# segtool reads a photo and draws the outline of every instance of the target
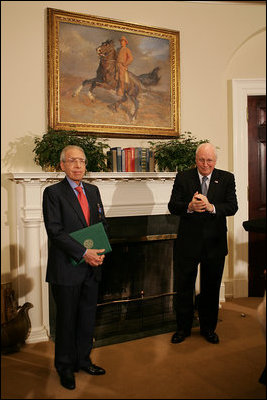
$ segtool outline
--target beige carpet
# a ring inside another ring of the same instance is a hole
[[[266,386],[257,382],[266,364],[265,354],[266,349],[264,336],[256,317],[256,309],[262,298],[243,298],[223,303],[219,313],[217,332],[220,338],[220,344],[214,345],[207,342],[199,334],[198,328],[194,328],[192,335],[181,344],[170,344],[172,332],[121,343],[95,348],[92,353],[93,362],[105,368],[107,372],[105,376],[91,376],[82,371],[76,374],[76,389],[72,391],[65,389],[60,385],[58,376],[53,366],[54,346],[53,341],[34,344],[25,344],[19,352],[8,355],[2,355],[2,376],[1,399],[165,399],[266,399]]]

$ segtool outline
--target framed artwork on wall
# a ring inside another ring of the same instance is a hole
[[[95,134],[106,137],[140,137],[169,138],[179,136],[180,126],[180,38],[179,31],[143,26],[100,17],[69,12],[48,8],[48,123],[50,128],[57,130],[77,131],[82,134]]]

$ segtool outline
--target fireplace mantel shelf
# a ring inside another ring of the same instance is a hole
[[[174,172],[90,172],[85,175],[84,180],[87,181],[131,181],[138,180],[136,181],[145,180],[173,180],[177,174]],[[33,181],[50,182],[62,180],[65,176],[65,172],[13,172],[7,174],[7,178],[13,181],[18,182],[28,182]]]

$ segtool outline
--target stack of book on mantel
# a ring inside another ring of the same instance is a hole
[[[130,147],[126,148],[116,147],[112,147],[107,153],[107,166],[109,171],[116,172],[154,172],[155,168],[154,151],[147,148],[139,147]]]

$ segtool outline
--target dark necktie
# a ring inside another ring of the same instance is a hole
[[[208,189],[207,186],[206,182],[208,179],[208,177],[207,176],[203,176],[202,178],[202,182],[201,187],[202,194],[206,196],[207,194]]]
[[[74,188],[78,193],[78,199],[84,214],[87,224],[88,226],[90,223],[90,212],[88,202],[86,197],[83,191],[82,187],[78,186]]]

